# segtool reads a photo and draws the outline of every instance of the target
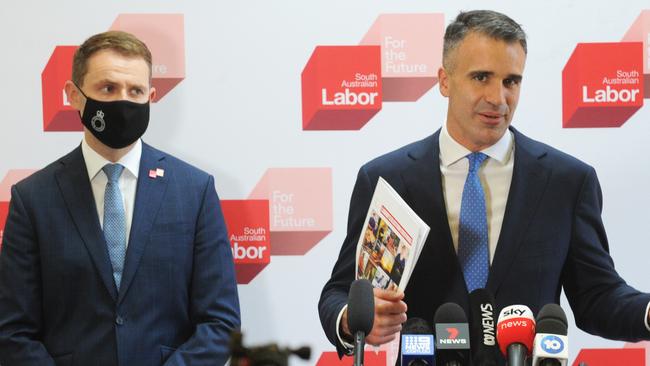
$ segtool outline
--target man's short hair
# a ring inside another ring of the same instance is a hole
[[[73,58],[72,75],[72,80],[77,86],[82,86],[84,78],[88,70],[88,59],[97,52],[108,49],[118,53],[126,57],[142,58],[149,65],[149,73],[150,79],[152,72],[152,58],[151,53],[146,44],[131,34],[123,31],[109,31],[90,36],[76,51]]]
[[[445,32],[443,48],[443,65],[447,70],[449,67],[449,57],[462,41],[471,31],[510,43],[517,42],[521,45],[525,53],[527,53],[527,48],[526,35],[521,26],[512,19],[506,15],[495,11],[487,10],[472,10],[474,11],[461,12],[452,23],[449,24]]]

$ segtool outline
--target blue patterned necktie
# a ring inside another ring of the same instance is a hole
[[[121,164],[106,164],[103,168],[108,180],[105,190],[104,201],[104,209],[103,230],[108,249],[113,271],[113,275],[118,290],[119,290],[126,252],[126,228],[125,211],[118,180],[124,168]]]
[[[459,225],[458,256],[469,293],[478,288],[484,288],[487,281],[489,268],[488,236],[485,197],[483,189],[478,175],[478,171],[483,161],[488,157],[484,153],[476,152],[467,156],[469,163],[469,169],[462,196]]]

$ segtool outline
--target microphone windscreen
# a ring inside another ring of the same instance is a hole
[[[537,333],[544,333],[562,335],[567,335],[568,331],[568,324],[565,312],[563,310],[558,304],[550,303],[542,307],[542,308],[538,314],[536,328]]]
[[[467,323],[467,319],[466,315],[464,311],[458,304],[449,302],[440,306],[436,311],[434,317],[434,323]]]
[[[408,318],[404,324],[402,325],[402,329],[401,334],[433,334],[433,329],[424,319],[415,317],[413,318]]]
[[[535,322],[531,309],[524,305],[512,305],[504,308],[499,315],[497,326],[497,339],[501,352],[507,356],[507,349],[511,344],[516,343],[522,344],[526,347],[528,354],[531,354],[535,335]]]
[[[348,297],[348,306],[347,311],[349,328],[352,334],[354,334],[360,331],[367,335],[372,330],[374,319],[374,298],[372,285],[367,279],[360,279],[353,282],[351,285]]]

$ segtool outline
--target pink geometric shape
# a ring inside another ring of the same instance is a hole
[[[20,169],[18,170],[9,170],[0,182],[0,248],[1,250],[2,240],[4,233],[4,229],[8,213],[9,204],[11,197],[11,186],[32,174],[36,170],[28,169]]]
[[[317,46],[303,70],[301,76],[302,100],[302,123],[303,130],[360,130],[382,107],[382,92],[381,82],[380,47],[376,46]]]
[[[640,341],[642,342],[634,343],[626,343],[623,348],[640,348],[645,349],[645,354],[646,358],[645,362],[646,365],[650,365],[650,341]]]
[[[581,362],[589,366],[610,366],[614,365],[637,366],[645,366],[645,350],[641,348],[626,348],[622,349],[582,349],[572,364],[574,366],[579,366]]]
[[[626,42],[624,43],[579,43],[574,50],[563,70],[562,77],[563,128],[571,128],[590,127],[594,128],[605,127],[620,127],[638,110],[643,106],[644,85],[643,81],[642,48],[642,42]]]
[[[133,34],[147,44],[152,53],[153,61],[153,78],[152,83],[158,92],[154,102],[159,100],[185,78],[184,14],[120,14],[109,28],[113,30],[122,30]]]
[[[9,202],[11,198],[11,187],[15,184],[37,171],[38,170],[32,169],[13,169],[8,171],[0,182],[0,202]]]
[[[78,112],[68,103],[64,89],[65,82],[71,79],[72,70],[72,62],[74,53],[78,47],[76,46],[56,46],[41,74],[42,90],[43,124],[43,131],[49,132],[60,131],[82,131],[83,129]]]
[[[442,50],[444,31],[444,13],[429,13],[427,14],[380,14],[359,44],[366,45],[379,45],[381,49],[381,55],[384,101],[416,101],[438,82],[437,73],[442,64]]]
[[[643,60],[645,91],[644,98],[650,98],[650,10],[643,10],[625,34],[622,41],[627,42],[643,42]]]
[[[265,173],[251,193],[248,199],[268,199],[270,204],[271,255],[302,255],[306,253],[332,231],[332,175],[331,168],[270,168]]]

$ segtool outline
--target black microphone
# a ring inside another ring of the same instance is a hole
[[[433,338],[433,330],[429,324],[424,320],[420,318],[409,318],[403,325],[401,336],[401,366],[431,366],[435,365],[435,348]]]
[[[374,298],[372,285],[367,279],[360,279],[352,282],[349,293],[347,313],[348,317],[348,325],[350,331],[354,337],[354,366],[362,366],[364,362],[364,355],[365,337],[372,329],[374,321]]]
[[[436,346],[437,350],[436,357],[437,365],[457,366],[469,364],[470,356],[470,349],[469,328],[466,315],[464,311],[458,304],[452,303],[445,303],[439,307],[435,314],[434,319],[436,335]]]
[[[497,361],[496,354],[497,350],[496,339],[496,316],[494,306],[494,297],[487,289],[475,289],[469,296],[470,316],[470,332],[472,348],[472,360],[474,365],[491,366],[497,366]]]
[[[536,322],[536,335],[534,341],[533,362],[533,366],[566,366],[568,362],[568,340],[567,336],[568,324],[566,316],[562,308],[558,304],[550,303],[543,307],[538,314]]]

